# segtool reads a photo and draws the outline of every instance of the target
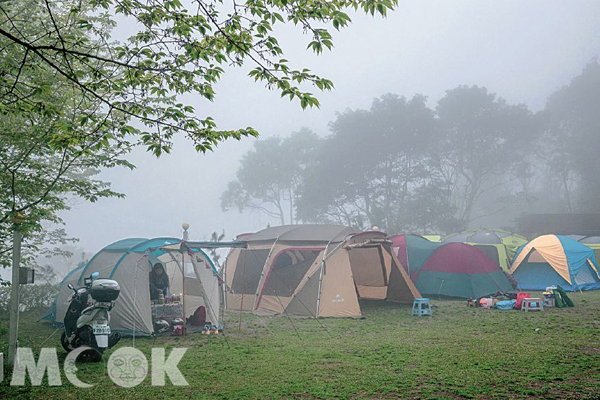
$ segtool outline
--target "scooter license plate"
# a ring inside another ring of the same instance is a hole
[[[98,335],[109,335],[111,332],[111,330],[109,326],[101,325],[103,326],[93,326],[93,334]]]

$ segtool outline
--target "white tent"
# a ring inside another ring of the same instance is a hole
[[[77,287],[83,285],[83,280],[94,272],[98,272],[101,278],[113,279],[119,283],[121,292],[111,313],[111,328],[123,334],[150,335],[154,333],[149,285],[149,274],[153,265],[158,262],[162,263],[169,278],[171,295],[180,295],[184,306],[184,314],[182,318],[191,316],[200,305],[206,308],[207,322],[220,327],[220,286],[218,273],[209,257],[201,249],[188,249],[180,239],[172,238],[141,239],[134,238],[119,241],[107,246],[92,257],[88,263],[68,274],[60,284],[60,290],[55,302],[44,318],[56,323],[62,323],[68,304],[68,300],[72,292],[68,287],[69,282]]]

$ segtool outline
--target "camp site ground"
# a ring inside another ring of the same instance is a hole
[[[21,399],[95,399],[102,398],[145,399],[162,398],[177,399],[200,398],[212,399],[247,398],[321,398],[358,399],[362,398],[499,399],[509,398],[530,399],[597,399],[600,393],[600,291],[569,294],[576,307],[563,309],[549,308],[542,313],[468,308],[465,301],[433,300],[434,317],[410,317],[410,306],[380,301],[360,301],[364,319],[262,317],[247,313],[242,314],[241,332],[237,332],[240,313],[226,312],[224,335],[191,334],[185,337],[136,338],[135,346],[149,357],[152,346],[189,348],[178,366],[190,385],[185,387],[172,386],[152,387],[149,376],[139,386],[130,389],[119,387],[107,378],[106,364],[85,363],[78,366],[78,377],[96,386],[91,389],[75,389],[63,375],[63,386],[49,387],[45,380],[41,386],[9,387],[6,379],[0,386],[0,398]],[[55,330],[50,324],[37,322],[44,315],[41,311],[21,314],[21,346],[29,346],[38,351],[39,347]],[[56,347],[60,362],[67,356],[58,343],[58,337],[56,333],[43,346]],[[134,345],[131,338],[124,338],[116,348]],[[0,332],[7,332],[7,322],[3,316],[0,322]]]

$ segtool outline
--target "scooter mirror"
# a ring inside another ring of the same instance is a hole
[[[91,277],[92,279],[96,279],[99,275],[99,273],[97,272],[93,272],[95,273],[92,273]]]
[[[68,287],[69,289],[74,290],[74,286],[70,283],[69,282]]]

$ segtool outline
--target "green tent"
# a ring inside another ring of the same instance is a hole
[[[436,234],[425,234],[427,235],[422,235],[422,237],[430,241],[431,242],[441,242],[442,238],[442,235]]]
[[[484,252],[506,272],[510,272],[511,261],[519,247],[527,243],[527,239],[523,236],[499,229],[472,229],[449,235],[442,240],[442,243],[447,243],[456,242],[469,244]]]
[[[582,237],[576,240],[585,245],[593,250],[595,254],[596,260],[600,260],[600,236],[585,236],[587,237]]]

